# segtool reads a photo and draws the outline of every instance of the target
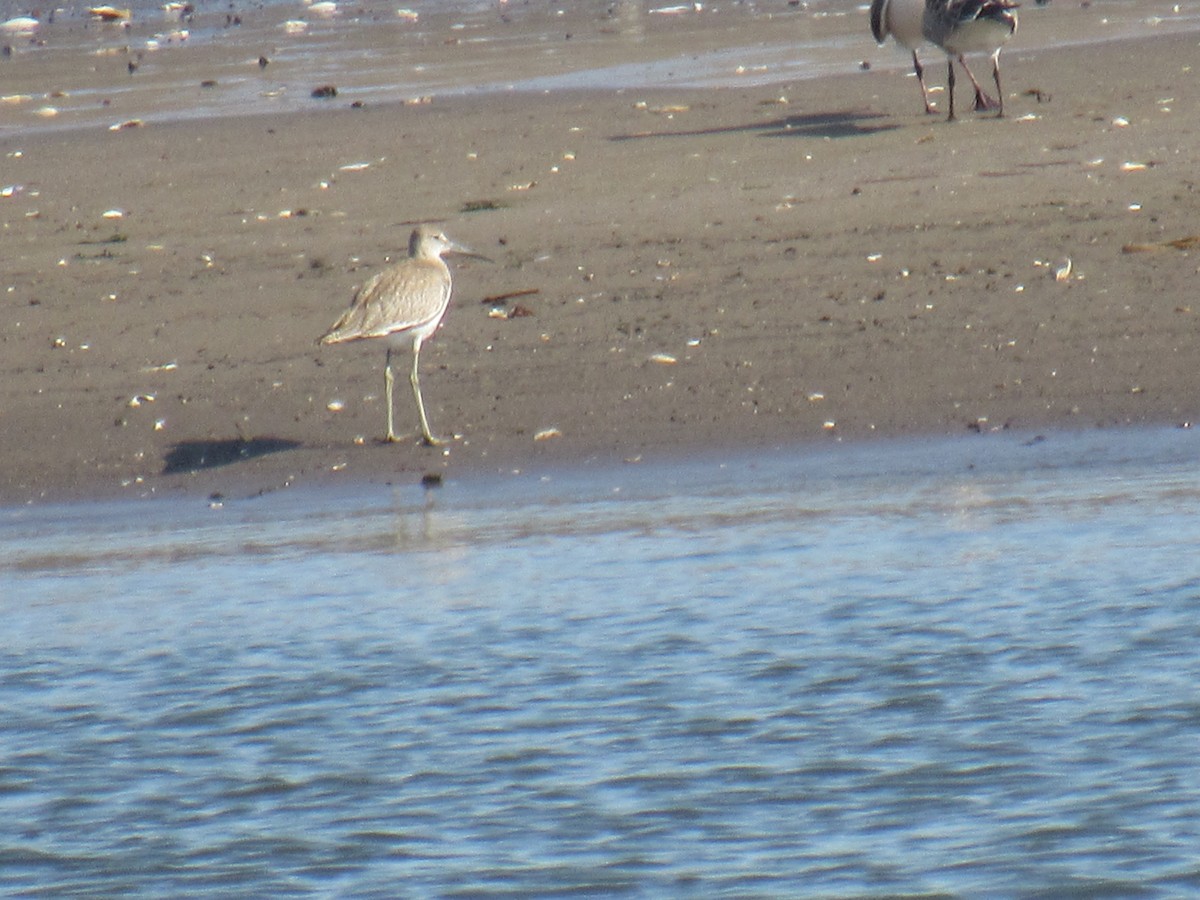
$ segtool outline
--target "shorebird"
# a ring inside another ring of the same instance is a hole
[[[451,274],[442,256],[450,252],[485,259],[468,248],[451,240],[438,228],[422,224],[412,232],[409,243],[409,256],[397,264],[374,275],[355,295],[349,308],[319,340],[319,344],[332,344],[368,338],[384,338],[387,346],[384,374],[387,411],[386,441],[397,441],[393,420],[393,376],[391,362],[392,350],[412,347],[412,364],[409,379],[418,409],[422,438],[430,446],[445,443],[431,433],[422,399],[418,371],[420,347],[438,328],[447,310],[452,290]]]
[[[1019,4],[1010,0],[873,0],[870,10],[871,31],[877,42],[882,44],[889,35],[911,53],[926,113],[934,112],[923,77],[924,71],[916,50],[926,40],[944,50],[948,57],[949,121],[955,118],[953,93],[955,82],[953,64],[956,59],[967,74],[975,91],[976,110],[997,109],[1003,115],[1003,98],[1000,87],[998,60],[1000,49],[1017,27],[1016,9]],[[993,63],[993,74],[1000,100],[994,100],[986,94],[966,63],[965,53],[991,51]]]
[[[945,51],[948,57],[947,90],[949,94],[949,121],[954,119],[955,58],[962,66],[975,90],[975,110],[997,109],[997,117],[1003,117],[1003,99],[998,62],[1001,49],[1016,30],[1018,22],[1016,10],[1019,5],[1015,0],[926,0],[923,26],[925,37]],[[997,99],[990,98],[983,90],[965,62],[965,54],[972,52],[990,52]]]
[[[924,13],[924,0],[873,0],[870,9],[870,24],[873,37],[882,45],[890,34],[901,47],[911,52],[914,70],[921,92],[926,114],[932,114],[936,111],[930,101],[924,78],[924,70],[916,50],[925,40],[923,27]]]

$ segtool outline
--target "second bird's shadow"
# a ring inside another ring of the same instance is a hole
[[[182,441],[174,444],[164,458],[162,474],[166,475],[190,472],[221,467],[265,455],[295,449],[303,445],[299,441],[269,437],[261,438]]]
[[[709,136],[713,135],[756,132],[765,137],[845,138],[866,135],[895,129],[899,126],[887,116],[881,113],[846,110],[791,115],[761,122],[675,131],[651,131],[614,135],[609,138],[614,142],[660,138]]]

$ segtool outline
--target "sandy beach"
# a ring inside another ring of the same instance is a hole
[[[0,304],[0,502],[109,497],[244,495],[330,481],[411,482],[431,473],[508,472],[555,465],[664,459],[704,448],[747,454],[758,448],[908,435],[945,435],[1190,423],[1200,414],[1196,372],[1200,235],[1198,33],[1165,30],[1153,37],[1034,51],[1004,51],[1006,118],[967,113],[955,124],[921,114],[916,85],[901,64],[794,82],[704,89],[600,90],[436,96],[414,103],[315,103],[300,111],[10,134],[0,139]],[[446,448],[422,447],[406,379],[397,379],[396,420],[414,439],[384,445],[383,348],[377,341],[318,348],[316,341],[367,278],[402,255],[414,222],[433,221],[495,262],[451,259],[456,297],[442,329],[422,352],[422,384],[433,430],[457,436]],[[929,53],[931,82],[944,80],[945,64]],[[863,56],[877,52],[863,22]],[[0,59],[0,77],[24,59]]]

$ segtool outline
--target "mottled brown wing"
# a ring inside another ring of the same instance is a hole
[[[356,294],[350,306],[322,339],[322,343],[333,343],[363,338],[377,337],[422,326],[438,319],[444,314],[449,300],[451,284],[448,271],[439,261],[409,259],[372,277]]]

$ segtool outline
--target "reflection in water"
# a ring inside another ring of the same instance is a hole
[[[614,11],[615,18],[619,25],[620,33],[625,37],[636,43],[643,41],[645,37],[643,4],[642,0],[616,0]]]

